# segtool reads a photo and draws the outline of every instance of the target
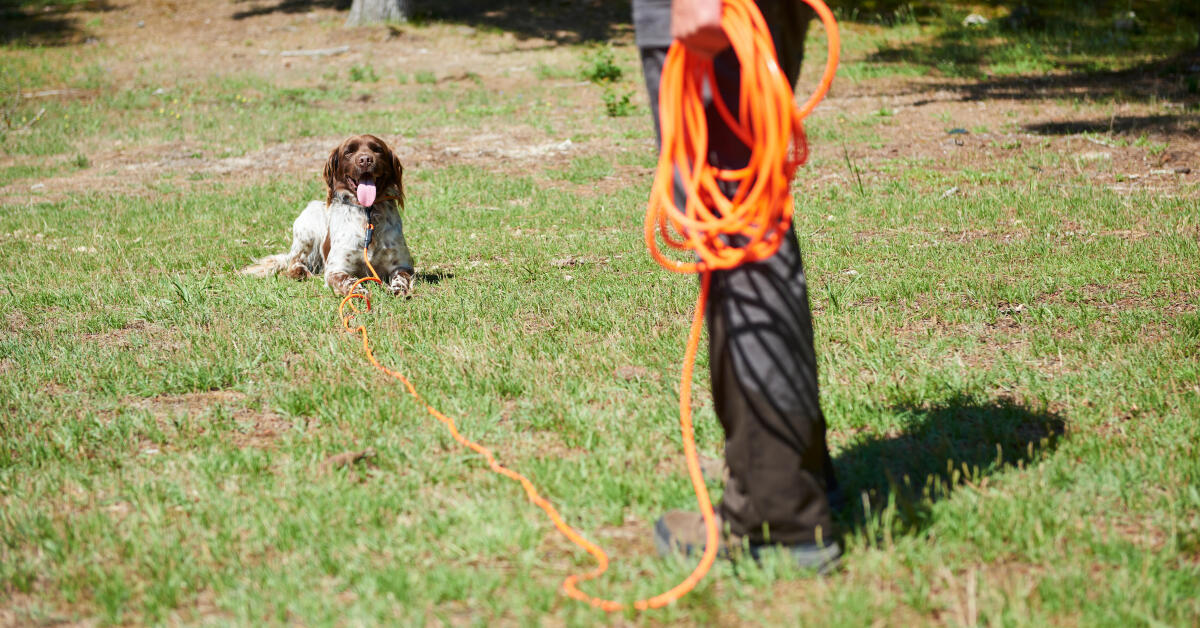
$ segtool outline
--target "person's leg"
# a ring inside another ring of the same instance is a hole
[[[714,273],[707,318],[710,335],[710,360],[714,403],[726,435],[726,460],[730,472],[719,511],[733,534],[747,537],[752,544],[771,542],[794,544],[830,540],[834,530],[826,492],[836,489],[825,439],[826,426],[819,399],[811,317],[800,251],[794,232],[789,232],[777,253],[768,260]],[[762,4],[785,72],[793,85],[799,70],[810,12],[799,11],[799,2],[774,2]],[[742,168],[749,161],[750,150],[724,124],[714,106],[709,106],[710,163],[726,169]],[[727,106],[736,114],[741,69],[731,49],[713,61],[719,90]]]
[[[662,71],[668,49],[667,47],[640,47],[639,51],[649,102],[649,106],[651,110],[657,144],[661,151],[661,125],[659,111],[659,89]]]
[[[753,545],[769,542],[805,544],[832,538],[832,524],[826,492],[836,490],[825,439],[825,422],[819,406],[811,320],[798,243],[791,232],[777,254],[769,260],[714,274],[707,319],[710,333],[710,363],[715,407],[726,433],[726,460],[730,472],[719,511],[732,534],[748,538]],[[799,2],[765,3],[764,12],[772,27],[783,67],[793,81],[798,72],[809,11],[797,10]],[[711,162],[730,169],[745,166],[749,153],[710,106]],[[736,109],[739,73],[736,57],[729,50],[715,60],[719,87],[729,108]],[[657,86],[666,49],[642,49],[643,65],[658,131]]]
[[[730,470],[719,512],[733,534],[746,537],[753,543],[810,543],[833,538],[832,518],[826,493],[837,486],[827,465],[826,424],[819,405],[813,335],[801,255],[793,233],[789,235],[773,258],[714,274],[707,316],[710,338],[710,365],[715,409],[726,435],[726,462]]]

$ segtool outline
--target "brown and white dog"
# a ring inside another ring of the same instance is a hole
[[[280,273],[295,279],[303,279],[323,272],[327,284],[340,296],[348,294],[356,279],[369,275],[361,253],[365,244],[370,262],[393,295],[411,295],[414,270],[412,257],[404,239],[400,210],[404,205],[403,166],[384,141],[373,135],[357,135],[346,139],[331,154],[324,168],[324,176],[328,189],[327,201],[311,201],[293,223],[293,241],[289,252],[264,257],[240,272],[244,274],[263,277]],[[366,238],[368,223],[375,225],[369,245]]]

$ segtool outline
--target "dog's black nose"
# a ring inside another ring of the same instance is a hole
[[[368,168],[373,166],[374,160],[373,156],[369,155],[359,155],[357,158],[357,162],[359,166],[364,168]]]

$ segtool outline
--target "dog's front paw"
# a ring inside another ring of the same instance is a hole
[[[413,277],[411,273],[404,271],[395,271],[392,276],[389,283],[389,291],[392,295],[408,297],[412,295],[413,281]]]
[[[344,297],[351,293],[352,289],[355,293],[364,294],[368,293],[366,288],[360,284],[355,288],[356,280],[348,274],[339,272],[326,274],[326,282],[335,293],[340,297]]]

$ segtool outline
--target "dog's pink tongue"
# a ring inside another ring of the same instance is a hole
[[[357,186],[357,198],[360,204],[364,207],[370,207],[374,204],[376,197],[376,187],[373,183],[363,182],[359,182]]]

